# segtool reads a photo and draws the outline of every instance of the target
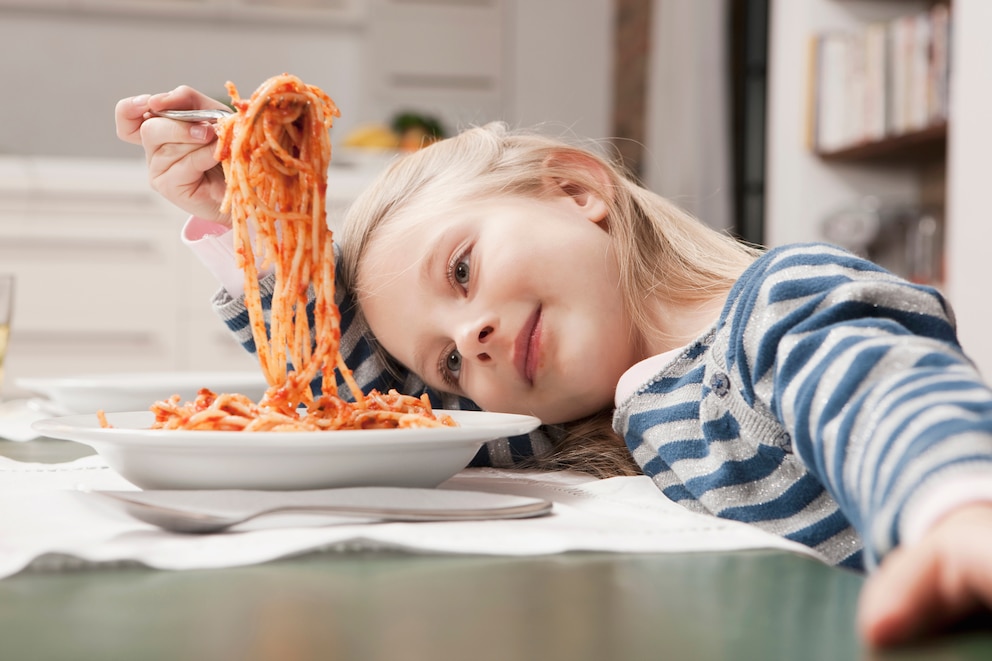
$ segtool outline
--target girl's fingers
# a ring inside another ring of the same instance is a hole
[[[213,150],[209,147],[203,147],[180,155],[171,150],[163,149],[159,157],[163,164],[168,163],[172,164],[164,167],[155,166],[156,175],[152,179],[152,186],[164,197],[178,206],[199,217],[210,220],[219,220],[219,209],[224,196],[225,186],[224,177],[217,162],[212,158]]]
[[[202,173],[214,167],[218,163],[213,158],[216,140],[216,136],[213,126],[203,123],[191,123],[153,117],[145,121],[141,128],[141,140],[144,147],[150,177],[153,181],[159,179],[167,172],[171,172],[173,177],[188,180],[201,177]]]
[[[194,148],[212,142],[216,140],[216,133],[213,125],[205,123],[186,122],[152,116],[144,120],[140,127],[140,140],[149,158],[162,145],[172,144],[183,145],[189,145]]]
[[[216,144],[209,143],[191,151],[187,158],[187,164],[190,169],[197,172],[204,173],[213,169],[220,164],[214,156]]]
[[[224,104],[203,94],[188,86],[181,86],[171,91],[152,95],[144,94],[122,99],[116,104],[115,111],[116,133],[121,140],[134,144],[147,144],[142,135],[145,123],[150,119],[149,112],[170,109],[192,109],[225,108]],[[202,127],[195,130],[202,132]]]
[[[185,144],[169,143],[158,147],[150,156],[148,169],[152,181],[173,181],[185,186],[203,177],[204,173],[217,165],[217,161],[212,158],[213,152],[212,145],[196,146]]]
[[[225,191],[224,177],[214,156],[215,142],[205,144],[185,143],[164,143],[149,151],[148,168],[152,188],[168,200],[190,213],[209,220],[219,220],[219,210]]]
[[[219,108],[227,107],[222,103],[188,86],[182,85],[170,91],[153,95],[148,98],[148,105],[149,109],[157,111],[169,109],[184,110]]]
[[[860,599],[858,625],[864,639],[873,646],[887,646],[910,641],[942,629],[974,612],[984,609],[992,612],[992,561],[987,551],[992,545],[992,506],[962,507],[936,525],[917,543],[909,547],[897,549],[887,556],[879,569],[866,583]]]
[[[881,568],[867,580],[861,595],[859,606],[858,625],[864,639],[872,646],[887,646],[902,643],[925,633],[939,614],[940,605],[939,572],[935,559],[915,550],[897,549],[886,558]]]
[[[141,144],[140,128],[149,109],[148,103],[150,96],[145,94],[122,99],[116,104],[115,113],[116,132],[119,139],[132,144]]]

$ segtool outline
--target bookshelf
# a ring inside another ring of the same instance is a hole
[[[870,25],[926,11],[935,3],[924,0],[771,0],[768,113],[766,239],[769,245],[825,239],[825,221],[843,211],[855,209],[867,198],[934,212],[939,219],[941,237],[937,252],[941,267],[933,278],[955,308],[962,345],[983,372],[992,377],[992,307],[988,300],[987,268],[992,252],[992,221],[988,207],[992,178],[987,174],[992,148],[992,79],[986,64],[992,60],[992,3],[987,0],[951,0],[950,7],[952,30],[948,53],[950,101],[945,114],[911,130],[825,147],[812,140],[809,99],[814,87],[814,69],[810,60],[812,36],[830,33],[858,33]]]
[[[874,18],[852,27],[816,29],[810,36],[807,112],[808,147],[822,158],[834,160],[872,159],[896,156],[911,159],[932,157],[941,153],[940,146],[945,142],[950,99],[949,90],[951,27],[951,11],[949,0],[931,0],[930,5],[920,8],[917,3],[889,1],[901,12],[892,18]]]
[[[922,163],[944,160],[946,153],[948,125],[945,119],[924,128],[879,139],[861,142],[837,149],[817,152],[821,159],[828,162],[872,162],[881,164],[908,159]]]

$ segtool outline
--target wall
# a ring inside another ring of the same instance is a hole
[[[807,41],[812,32],[860,25],[866,21],[900,15],[925,6],[925,2],[878,0],[772,0],[771,9],[768,162],[768,198],[766,235],[770,244],[821,239],[820,228],[824,216],[857,201],[866,190],[890,199],[915,200],[922,192],[913,172],[891,167],[825,164],[808,151],[804,139],[806,109]],[[992,22],[992,3],[987,0],[953,0],[953,26],[951,92],[946,179],[945,291],[956,313],[962,346],[986,376],[992,375],[992,341],[988,340],[992,322],[992,309],[988,302],[987,267],[992,236],[992,224],[988,220],[988,162],[992,147],[992,81],[988,64],[992,59],[992,42],[988,37]]]
[[[225,81],[232,80],[249,92],[267,77],[287,70],[314,84],[330,89],[348,111],[339,124],[342,131],[367,112],[360,87],[360,69],[356,68],[362,31],[351,25],[262,24],[249,22],[231,25],[219,20],[190,21],[185,19],[124,17],[36,12],[0,12],[0,85],[8,94],[17,89],[16,101],[7,97],[0,134],[0,152],[42,155],[95,156],[135,156],[134,148],[115,140],[113,110],[116,100],[138,93],[164,91],[184,83],[226,100]]]
[[[992,25],[992,3],[987,0],[954,0],[954,25],[952,99],[948,152],[949,157],[947,199],[946,278],[949,295],[956,310],[962,344],[988,378],[992,378],[992,307],[989,303],[988,267],[992,245],[992,224],[989,220],[989,159],[992,152],[992,74],[988,65],[992,60],[992,40],[989,36]]]
[[[30,2],[0,0],[0,89],[5,90],[4,122],[0,126],[0,153],[97,157],[135,157],[134,147],[119,143],[114,136],[113,105],[120,98],[144,92],[168,90],[183,82],[225,99],[224,82],[232,79],[245,93],[269,76],[287,71],[328,90],[344,111],[335,131],[338,137],[362,122],[386,119],[387,109],[377,105],[366,84],[370,75],[367,53],[369,4],[379,0],[352,0],[357,10],[338,20],[231,20],[224,12],[191,20],[189,16],[93,13],[70,9],[57,12],[31,9]],[[502,116],[477,119],[502,119],[527,126],[548,122],[596,139],[610,135],[610,77],[612,38],[612,0],[466,0],[456,1],[420,0],[400,5],[447,6],[504,6],[503,53],[492,54],[503,59]]]
[[[508,93],[507,119],[522,126],[549,125],[549,129],[566,129],[578,136],[598,139],[612,136],[613,5],[613,0],[517,0],[512,5],[511,30],[506,44],[510,74]]]

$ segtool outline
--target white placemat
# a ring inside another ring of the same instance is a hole
[[[176,570],[253,564],[312,551],[394,549],[425,553],[450,553],[525,556],[581,551],[632,553],[708,551],[776,548],[818,557],[812,550],[744,524],[690,512],[666,499],[647,477],[621,477],[599,480],[580,473],[466,469],[440,487],[540,497],[555,502],[551,516],[514,520],[414,523],[339,523],[315,526],[270,527],[280,521],[260,519],[250,526],[221,534],[189,535],[166,532],[109,507],[95,505],[90,490],[135,488],[108,467],[98,455],[62,464],[23,463],[0,458],[0,579],[25,570],[61,570],[120,563],[138,563],[156,568]]]

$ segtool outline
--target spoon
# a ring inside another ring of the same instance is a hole
[[[203,109],[201,110],[171,110],[149,111],[150,115],[182,121],[193,122],[213,122],[231,115],[234,113],[229,109]]]
[[[277,513],[323,514],[357,518],[379,522],[401,522],[454,521],[523,518],[542,516],[550,513],[553,503],[542,499],[493,493],[439,489],[382,487],[354,487],[332,489],[300,491],[209,490],[205,491],[164,490],[154,491],[96,491],[88,493],[117,506],[135,518],[172,532],[189,533],[215,533],[262,516]]]

